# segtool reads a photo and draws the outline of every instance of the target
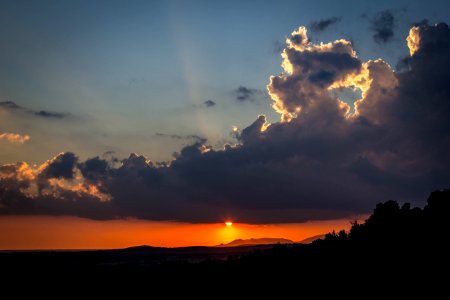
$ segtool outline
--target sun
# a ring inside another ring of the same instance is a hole
[[[231,227],[233,224],[234,223],[230,221],[226,221],[228,222],[225,222],[225,224],[227,227]]]

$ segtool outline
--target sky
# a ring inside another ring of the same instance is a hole
[[[229,243],[236,239],[245,239],[273,237],[285,238],[297,242],[334,230],[349,229],[351,224],[347,219],[323,221],[312,221],[304,223],[288,224],[234,224],[228,227],[223,223],[201,224],[169,222],[159,222],[131,219],[124,220],[102,221],[72,217],[36,216],[31,217],[17,216],[0,218],[0,249],[6,250],[63,249],[105,249],[124,248],[137,245],[147,245],[167,247],[180,247],[196,245],[213,246]]]
[[[102,223],[104,233],[123,222],[130,232],[153,226],[212,226],[230,220],[246,225],[289,224],[308,233],[307,222],[324,222],[323,230],[330,230],[330,219],[340,225],[370,212],[376,203],[390,199],[422,206],[431,190],[448,188],[450,154],[449,91],[450,37],[450,4],[445,1],[200,1],[0,1],[0,210],[0,223],[18,227],[50,221],[82,225]],[[157,229],[129,243],[157,243]],[[192,239],[194,243],[214,244],[222,242],[218,235],[210,233],[217,238]],[[55,236],[44,247],[71,247]],[[277,236],[298,239],[304,236],[280,231]],[[85,241],[72,245],[76,248],[88,247],[91,235]],[[163,245],[186,245],[185,241],[167,241]],[[41,233],[23,229],[24,236],[32,237]],[[254,231],[255,237],[276,232]],[[45,226],[28,226],[45,233]],[[0,241],[0,248],[17,244]],[[105,243],[90,247],[108,247]]]

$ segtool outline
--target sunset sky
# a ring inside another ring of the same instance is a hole
[[[422,206],[431,190],[449,188],[450,165],[450,3],[446,1],[49,1],[15,1],[0,1],[0,249],[113,248],[145,244],[160,246],[215,245],[239,238],[278,237],[296,241],[335,229],[348,228],[351,221],[369,214],[377,203],[390,199]],[[225,221],[234,221],[234,226],[224,226]]]

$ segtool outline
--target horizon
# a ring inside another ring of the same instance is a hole
[[[11,216],[0,218],[0,249],[5,251],[20,250],[86,250],[119,249],[145,245],[155,247],[166,247],[171,248],[195,246],[203,246],[212,247],[229,243],[238,239],[267,238],[283,238],[298,242],[307,238],[330,232],[334,230],[349,229],[353,220],[345,220],[317,221],[300,224],[266,224],[262,225],[234,223],[232,229],[223,223],[197,224],[170,222],[159,222],[140,220],[129,220],[99,221],[73,217],[55,217],[41,216],[29,217]],[[56,226],[60,227],[56,230],[50,230]]]
[[[145,245],[169,247],[218,245],[240,239],[277,237],[298,241],[316,235],[350,228],[352,221],[360,221],[370,214],[377,203],[392,200],[422,207],[429,192],[450,188],[450,87],[450,4],[442,0],[428,2],[399,0],[368,3],[357,1],[280,1],[276,3],[231,1],[220,3],[198,0],[187,3],[180,1],[59,1],[47,0],[36,2],[5,0],[0,5],[0,29],[3,43],[0,56],[0,249],[110,249]]]

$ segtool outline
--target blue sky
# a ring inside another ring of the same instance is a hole
[[[431,23],[442,21],[449,23],[450,11],[445,1],[231,1],[215,2],[209,1],[0,1],[0,101],[11,101],[29,110],[67,113],[68,117],[61,119],[38,118],[25,114],[2,112],[0,116],[0,131],[31,135],[30,141],[23,145],[1,143],[0,164],[23,160],[33,163],[39,163],[56,153],[71,150],[84,159],[108,151],[115,151],[117,156],[123,157],[132,152],[144,154],[155,160],[166,160],[183,145],[191,143],[192,139],[180,139],[156,134],[180,135],[197,135],[207,138],[210,144],[217,145],[232,139],[230,132],[232,126],[246,127],[262,113],[267,115],[269,121],[279,121],[279,115],[272,110],[270,98],[259,92],[253,101],[238,102],[234,92],[239,86],[264,91],[270,76],[281,73],[281,58],[275,48],[298,26],[333,17],[341,18],[340,22],[321,33],[311,34],[314,40],[326,42],[340,38],[352,39],[360,59],[365,60],[381,57],[393,66],[409,52],[405,41],[410,25],[427,17]],[[394,36],[391,42],[379,46],[373,39],[369,21],[379,12],[388,8],[395,17]],[[210,99],[217,104],[208,108],[201,104]]]

